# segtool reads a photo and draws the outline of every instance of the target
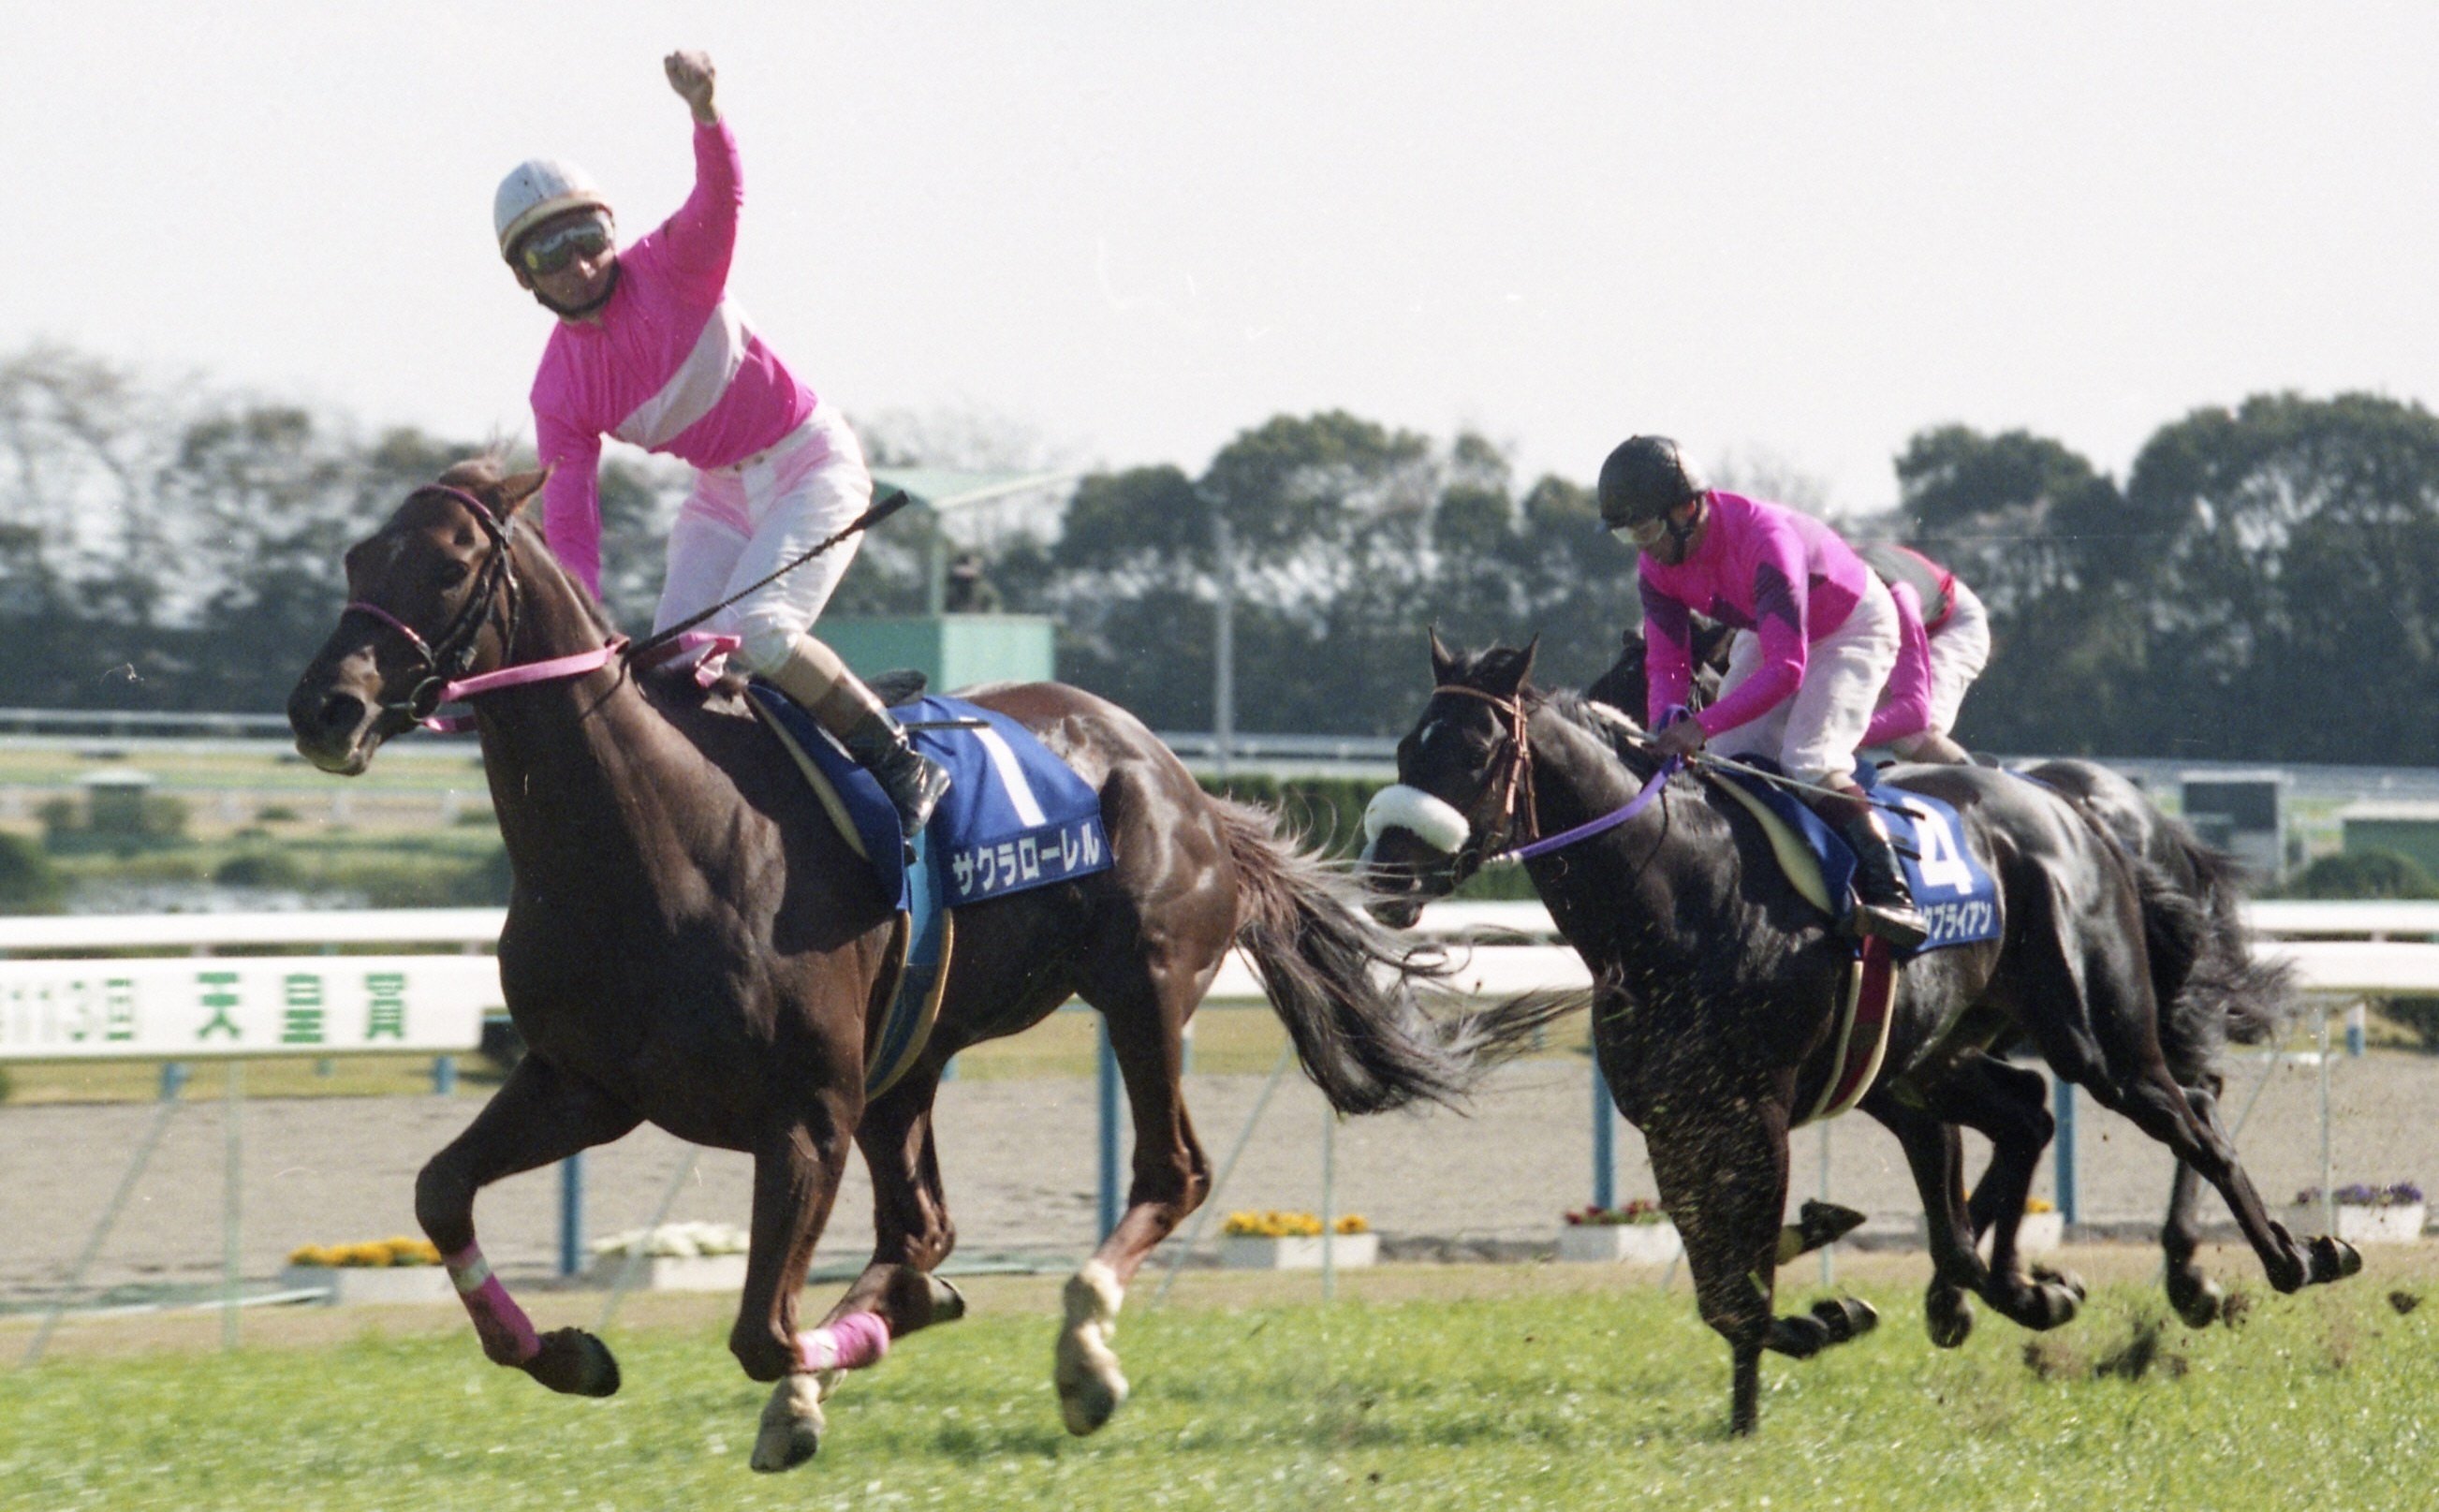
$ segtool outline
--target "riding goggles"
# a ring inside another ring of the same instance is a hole
[[[517,257],[529,276],[545,276],[561,272],[579,258],[596,258],[611,246],[612,235],[608,222],[598,218],[588,218],[527,236],[519,245]]]
[[[1646,549],[1657,544],[1668,532],[1669,524],[1665,516],[1645,521],[1610,525],[1609,529],[1613,538],[1631,548]]]

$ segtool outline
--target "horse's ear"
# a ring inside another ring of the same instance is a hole
[[[546,467],[540,470],[509,475],[497,485],[501,515],[504,520],[513,518],[525,504],[543,489],[550,474],[550,469]]]
[[[1433,624],[1428,631],[1432,661],[1435,684],[1445,685],[1452,682],[1459,664],[1459,656],[1442,642]]]
[[[1486,654],[1481,664],[1482,690],[1503,698],[1514,698],[1528,681],[1540,638],[1538,634],[1522,649],[1502,648]]]

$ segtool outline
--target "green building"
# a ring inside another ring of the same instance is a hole
[[[924,671],[934,690],[943,692],[986,682],[1050,680],[1055,674],[1055,625],[1046,615],[952,611],[950,538],[943,522],[951,513],[1066,482],[1068,474],[965,471],[936,469],[875,468],[876,489],[902,489],[926,516],[928,571],[925,613],[912,615],[823,617],[818,631],[860,675],[869,676],[899,667]]]
[[[2352,804],[2340,811],[2342,852],[2349,854],[2384,850],[2410,858],[2433,876],[2439,878],[2439,803],[2404,801],[2368,800]]]

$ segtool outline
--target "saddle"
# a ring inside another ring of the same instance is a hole
[[[1856,780],[1881,801],[1901,866],[1932,932],[1921,949],[1899,956],[1878,938],[1860,939],[1842,987],[1829,1072],[1819,1096],[1798,1124],[1838,1115],[1858,1102],[1878,1076],[1886,1052],[1899,965],[1917,954],[1995,938],[2002,929],[1995,881],[1962,839],[1965,830],[1952,807],[1933,797],[1879,784],[1878,768],[1859,762]],[[1852,908],[1853,850],[1799,798],[1763,778],[1715,770],[1708,774],[1758,822],[1784,874],[1800,896],[1842,926]],[[1765,759],[1740,757],[1750,765],[1769,765]]]
[[[805,779],[844,840],[895,900],[898,917],[876,998],[889,1005],[867,1033],[866,1098],[880,1097],[919,1059],[935,1023],[953,955],[955,909],[1105,871],[1112,864],[1096,792],[1026,729],[1010,718],[969,702],[922,694],[921,674],[886,674],[872,683],[919,750],[950,768],[953,786],[912,846],[903,844],[897,810],[879,786],[811,717],[778,689],[757,680],[747,685],[747,702]]]

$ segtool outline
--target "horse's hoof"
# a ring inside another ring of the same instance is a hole
[[[2222,1317],[2224,1306],[2224,1291],[2214,1280],[2197,1273],[2181,1274],[2172,1271],[2168,1279],[2167,1290],[2172,1307],[2188,1327],[2199,1329],[2208,1328]]]
[[[1848,1296],[1824,1299],[1808,1309],[1828,1330],[1830,1343],[1843,1343],[1873,1330],[1879,1321],[1876,1309],[1860,1298]]]
[[[522,1366],[533,1379],[557,1393],[604,1398],[616,1393],[621,1384],[620,1371],[612,1353],[596,1336],[573,1327],[555,1330],[540,1337],[541,1350]]]
[[[1926,1325],[1931,1339],[1936,1347],[1949,1349],[1960,1347],[1970,1336],[1974,1319],[1970,1300],[1963,1290],[1951,1286],[1934,1285],[1926,1296]]]
[[[826,1424],[819,1405],[824,1389],[813,1374],[796,1373],[781,1379],[761,1414],[757,1441],[750,1459],[752,1469],[773,1474],[790,1469],[816,1456]]]
[[[968,1313],[968,1304],[961,1291],[948,1281],[935,1274],[927,1274],[925,1278],[931,1293],[931,1322],[935,1324],[958,1321]]]
[[[1108,1340],[1113,1337],[1124,1292],[1105,1263],[1090,1260],[1067,1284],[1063,1297],[1065,1322],[1056,1345],[1054,1379],[1060,1400],[1062,1418],[1068,1431],[1078,1436],[1088,1435],[1104,1426],[1128,1396],[1129,1386]]]
[[[1126,1398],[1130,1388],[1123,1374],[1113,1367],[1106,1374],[1086,1372],[1070,1379],[1062,1373],[1058,1382],[1062,1420],[1067,1431],[1077,1437],[1087,1436],[1104,1427]]]
[[[2353,1244],[2332,1236],[2315,1236],[2309,1242],[2310,1265],[2310,1283],[2325,1284],[2355,1275],[2362,1270],[2361,1254]]]
[[[2056,1286],[2071,1293],[2078,1305],[2088,1300],[2088,1287],[2079,1274],[2070,1270],[2035,1265],[2030,1270],[2031,1278],[2037,1282]]]

